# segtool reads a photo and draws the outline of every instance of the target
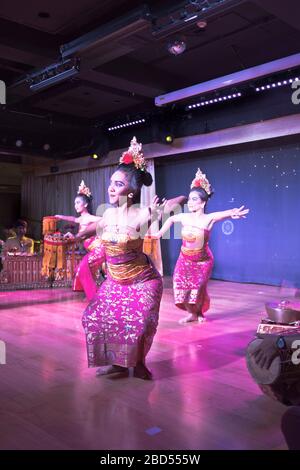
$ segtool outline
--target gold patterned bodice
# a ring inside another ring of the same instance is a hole
[[[182,234],[182,244],[181,251],[186,254],[188,254],[202,251],[205,247],[207,243],[209,235],[209,231],[207,229],[203,229],[195,226],[188,226],[186,225],[182,227],[181,236]]]

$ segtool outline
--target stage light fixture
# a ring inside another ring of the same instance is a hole
[[[298,81],[300,77],[296,76],[293,78],[291,78],[282,80],[274,81],[274,82],[259,86],[256,87],[255,90],[257,92],[268,90],[283,86],[290,85],[295,81]]]
[[[167,44],[167,48],[170,54],[177,56],[177,55],[181,55],[186,49],[186,42],[182,39],[175,39]]]
[[[200,0],[196,2],[184,2],[184,9],[182,6],[182,1],[178,8],[174,7],[169,13],[160,18],[160,21],[153,24],[152,33],[154,37],[162,39],[163,37],[167,37],[180,31],[185,31],[188,27],[188,25],[200,23],[199,28],[203,28],[202,23],[206,22],[206,19],[218,12],[218,15],[235,6],[241,3],[244,0]]]
[[[145,119],[137,119],[137,120],[124,123],[120,124],[110,127],[106,130],[111,131],[112,131],[124,128],[129,127],[136,125],[145,123]]]
[[[52,86],[78,74],[80,70],[80,62],[78,58],[72,58],[49,66],[37,72],[30,75],[27,80],[30,85],[30,90],[37,91]]]
[[[242,96],[242,93],[240,92],[236,92],[231,94],[220,96],[222,97],[215,98],[208,100],[204,100],[200,102],[186,106],[186,110],[189,110],[197,108],[216,103],[227,101],[238,98]]]
[[[207,25],[207,21],[205,20],[200,20],[196,23],[197,27],[201,30],[204,30],[205,29]]]
[[[238,85],[255,81],[261,78],[280,73],[284,71],[293,69],[300,66],[300,53],[299,53],[263,64],[246,69],[224,76],[201,83],[167,93],[164,95],[157,96],[155,99],[155,105],[161,107],[173,103],[193,98],[196,99],[196,96],[204,95],[208,93],[215,93],[219,90],[230,87],[231,88]],[[291,83],[295,80],[291,79],[287,82]]]
[[[101,157],[97,154],[96,153],[92,154],[92,159],[95,160],[99,160],[100,158]]]
[[[164,139],[167,144],[172,144],[174,140],[174,138],[172,134],[168,134],[164,137],[166,138]]]

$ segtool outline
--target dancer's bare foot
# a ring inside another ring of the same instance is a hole
[[[111,374],[123,372],[127,371],[128,369],[124,367],[116,365],[110,365],[106,366],[103,366],[97,369],[96,374],[96,376],[110,375]]]
[[[134,368],[133,376],[144,380],[152,380],[152,374],[150,370],[142,363],[137,363],[135,367]]]
[[[192,313],[188,315],[180,320],[179,319],[179,324],[183,324],[191,322],[198,321],[198,316],[195,314]]]
[[[203,323],[207,321],[207,320],[204,316],[200,315],[199,317],[198,315],[198,323]]]

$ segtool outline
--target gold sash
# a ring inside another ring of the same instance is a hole
[[[200,255],[203,250],[204,249],[193,248],[195,249],[189,248],[187,248],[183,246],[181,248],[182,253],[187,256],[193,256],[198,254]]]
[[[114,280],[119,281],[127,281],[132,279],[141,274],[144,270],[148,268],[147,258],[143,255],[138,258],[124,263],[117,264],[107,263],[107,268],[110,275]]]

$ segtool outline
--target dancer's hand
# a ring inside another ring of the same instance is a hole
[[[249,212],[249,209],[244,209],[245,206],[244,205],[239,208],[235,208],[231,210],[231,218],[233,219],[246,218],[246,214],[250,213]]]
[[[70,233],[72,232],[67,232],[64,236],[64,238],[66,238],[74,240],[75,238],[74,234]]]
[[[161,202],[160,201],[159,197],[156,195],[155,195],[150,206],[150,208],[152,213],[156,213],[158,220],[161,220],[165,207],[168,201],[166,200],[168,199],[163,198]]]

